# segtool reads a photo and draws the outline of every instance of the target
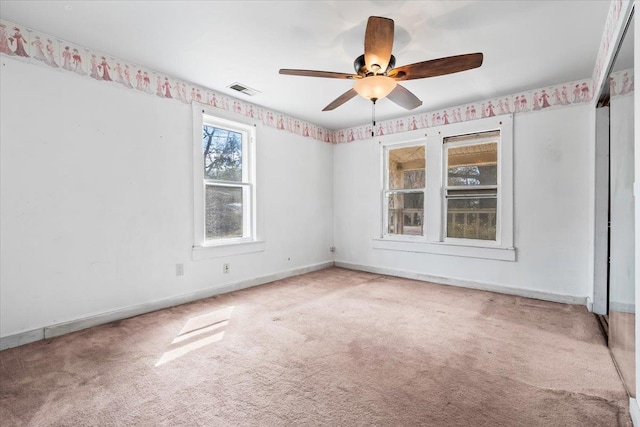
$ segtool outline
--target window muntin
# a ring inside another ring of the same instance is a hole
[[[448,137],[443,138],[445,163],[444,210],[445,208],[444,222],[445,238],[450,239],[467,239],[497,241],[498,211],[498,146],[500,138],[499,130],[477,134]]]
[[[426,179],[425,173],[426,157],[424,144],[418,145],[398,147],[388,147],[385,151],[387,177],[383,194],[385,208],[385,233],[389,235],[397,235],[420,236],[424,235],[424,218]]]
[[[203,244],[214,244],[252,240],[254,236],[253,213],[254,187],[250,146],[252,132],[250,127],[203,114],[201,154],[203,197]]]

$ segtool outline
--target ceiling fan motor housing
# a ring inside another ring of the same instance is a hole
[[[366,66],[364,54],[356,58],[353,63],[355,72],[361,76],[365,76],[369,74],[373,74],[372,70],[368,70]],[[391,55],[387,68],[383,73],[376,73],[379,74],[386,74],[390,71],[395,67],[396,60],[394,55]]]

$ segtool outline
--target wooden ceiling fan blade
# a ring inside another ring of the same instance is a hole
[[[350,79],[359,78],[360,76],[356,74],[352,74],[335,72],[323,71],[311,70],[289,69],[280,69],[278,73],[285,75],[290,75],[312,77],[332,78],[343,79]]]
[[[436,59],[398,67],[389,72],[389,76],[399,80],[407,80],[424,78],[445,75],[473,69],[481,66],[483,61],[483,53],[473,53]]]
[[[408,110],[414,109],[422,105],[422,101],[418,98],[410,91],[404,87],[398,84],[394,89],[387,97],[390,100],[400,106]]]
[[[376,73],[385,73],[390,60],[392,52],[394,37],[394,20],[387,18],[372,16],[368,20],[365,34],[364,47],[364,51],[365,63],[368,71]]]
[[[352,88],[346,92],[341,95],[323,109],[322,111],[329,111],[334,109],[340,106],[351,99],[357,95],[357,92]]]

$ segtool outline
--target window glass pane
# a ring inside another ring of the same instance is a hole
[[[454,147],[447,148],[448,164],[448,186],[496,185],[497,185],[497,142],[481,144],[465,145]]]
[[[389,150],[388,163],[389,189],[420,189],[425,187],[425,148],[423,144],[422,146],[416,146],[393,149]]]
[[[221,180],[238,182],[242,182],[242,134],[228,130],[215,127],[205,124],[203,127],[203,138],[202,142],[204,159],[204,175],[205,179]]]
[[[224,238],[243,237],[243,187],[231,187],[210,185],[206,185],[205,193],[205,216],[206,240]]]
[[[497,198],[464,198],[462,199],[451,199],[447,200],[447,237],[487,240],[496,240],[496,212]]]
[[[392,193],[388,194],[388,234],[417,235],[423,235],[424,211],[424,192],[412,192],[408,193]]]

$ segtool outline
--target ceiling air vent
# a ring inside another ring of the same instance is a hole
[[[248,96],[253,96],[259,94],[260,92],[254,89],[250,88],[245,85],[236,82],[228,86],[227,87],[231,89],[244,94]]]

